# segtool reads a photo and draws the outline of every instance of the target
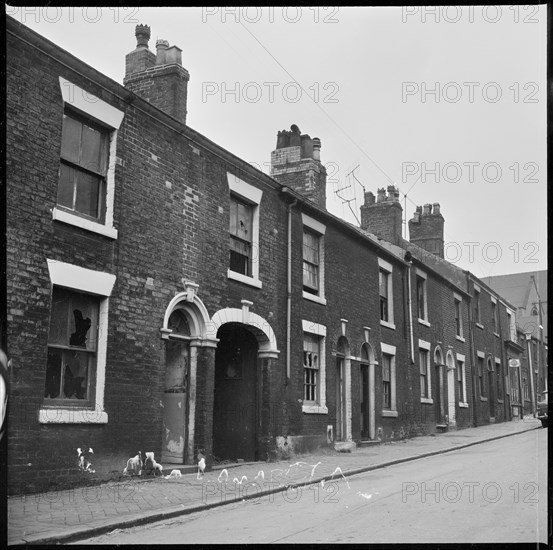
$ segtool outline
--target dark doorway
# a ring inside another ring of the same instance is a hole
[[[370,397],[369,390],[369,365],[361,364],[360,368],[361,370],[361,394],[360,398],[361,408],[361,438],[367,441],[370,437],[370,405],[369,401]]]
[[[489,414],[490,418],[495,418],[495,402],[493,376],[493,370],[489,369],[488,372],[488,385],[489,391],[488,398],[489,410]]]
[[[257,380],[257,358],[258,344],[255,336],[241,324],[231,323],[222,326],[219,330],[217,336],[220,340],[217,347],[215,363],[214,413],[213,425],[213,454],[215,460],[231,460],[242,459],[246,461],[256,460],[256,436],[257,402],[256,396]]]

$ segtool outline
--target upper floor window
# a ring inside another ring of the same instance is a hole
[[[392,265],[379,258],[379,299],[380,319],[382,324],[391,328],[395,328],[393,312],[393,298]]]
[[[493,332],[495,333],[499,333],[499,310],[496,299],[492,297],[491,306],[492,304],[492,324]]]
[[[320,286],[319,279],[319,258],[320,236],[312,231],[304,227],[303,234],[303,290],[312,294],[318,295]]]
[[[108,159],[109,131],[85,119],[79,118],[67,112],[63,118],[61,158],[57,200],[59,205],[73,212],[104,223],[105,214],[106,182]]]
[[[53,219],[113,238],[117,238],[117,231],[113,226],[115,185],[116,147],[117,131],[121,124],[124,115],[122,111],[94,96],[83,89],[60,77],[60,84],[64,105],[64,113],[61,132],[60,163],[56,205],[52,212]]]
[[[459,295],[454,296],[455,320],[456,332],[456,336],[463,338],[463,329],[462,306],[462,301]]]
[[[417,313],[419,321],[423,320],[428,321],[427,291],[427,281],[426,274],[422,273],[417,269],[416,281],[417,303]]]
[[[227,172],[227,179],[230,191],[229,202],[229,267],[227,271],[227,277],[257,288],[262,288],[262,284],[259,278],[260,241],[259,214],[262,191],[254,186],[243,181],[232,173]]]
[[[480,298],[480,291],[479,289],[475,287],[474,290],[474,295],[473,299],[474,305],[474,319],[475,323],[481,324],[481,319]]]
[[[244,275],[250,277],[252,270],[252,233],[253,207],[237,198],[231,195],[230,202],[230,270]]]
[[[324,259],[325,255],[324,244],[324,237],[326,230],[326,226],[318,221],[302,213],[303,230],[302,243],[303,275],[303,297],[321,304],[326,304],[324,283],[325,279],[325,274]]]

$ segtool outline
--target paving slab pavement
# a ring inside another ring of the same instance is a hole
[[[198,480],[196,473],[174,477],[130,477],[126,480],[67,490],[8,497],[8,545],[65,543],[105,533],[113,530],[151,522],[199,511],[250,498],[260,498],[307,485],[347,483],[348,476],[404,462],[451,451],[540,428],[542,423],[530,416],[518,421],[501,423],[361,447],[350,453],[342,453],[331,450],[301,456],[285,462],[267,463],[246,463],[214,469]]]

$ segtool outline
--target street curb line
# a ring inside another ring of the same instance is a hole
[[[283,492],[291,488],[295,489],[309,485],[315,485],[325,481],[334,481],[334,473],[305,482],[296,483],[264,490],[251,495],[246,494],[241,497],[187,508],[183,508],[183,504],[149,514],[140,513],[139,517],[117,520],[107,523],[103,519],[101,525],[95,526],[88,525],[79,529],[75,528],[64,534],[47,537],[37,536],[7,544],[13,546],[36,544],[60,544],[100,535],[105,534],[116,529],[123,529],[169,519],[239,502],[249,500]],[[433,451],[401,458],[352,470],[343,471],[343,476],[352,476],[402,463],[459,450],[480,444],[532,431],[541,428],[541,425],[521,431],[492,437],[469,443],[461,444],[450,448]]]

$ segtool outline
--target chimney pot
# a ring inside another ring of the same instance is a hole
[[[375,204],[375,198],[374,194],[370,191],[364,193],[364,203],[367,207],[368,206]]]
[[[320,157],[321,141],[319,138],[315,137],[312,141],[313,147],[313,159],[319,161],[320,161]]]
[[[430,215],[432,210],[432,205],[430,204],[425,204],[424,206],[423,215]]]
[[[440,204],[438,203],[433,203],[433,211],[434,215],[437,215],[441,213],[440,210]]]
[[[386,192],[384,188],[380,188],[378,189],[377,190],[377,203],[384,202],[386,199]]]
[[[148,44],[151,34],[150,27],[147,25],[137,25],[135,29],[135,36],[137,40],[137,48],[148,48]]]

